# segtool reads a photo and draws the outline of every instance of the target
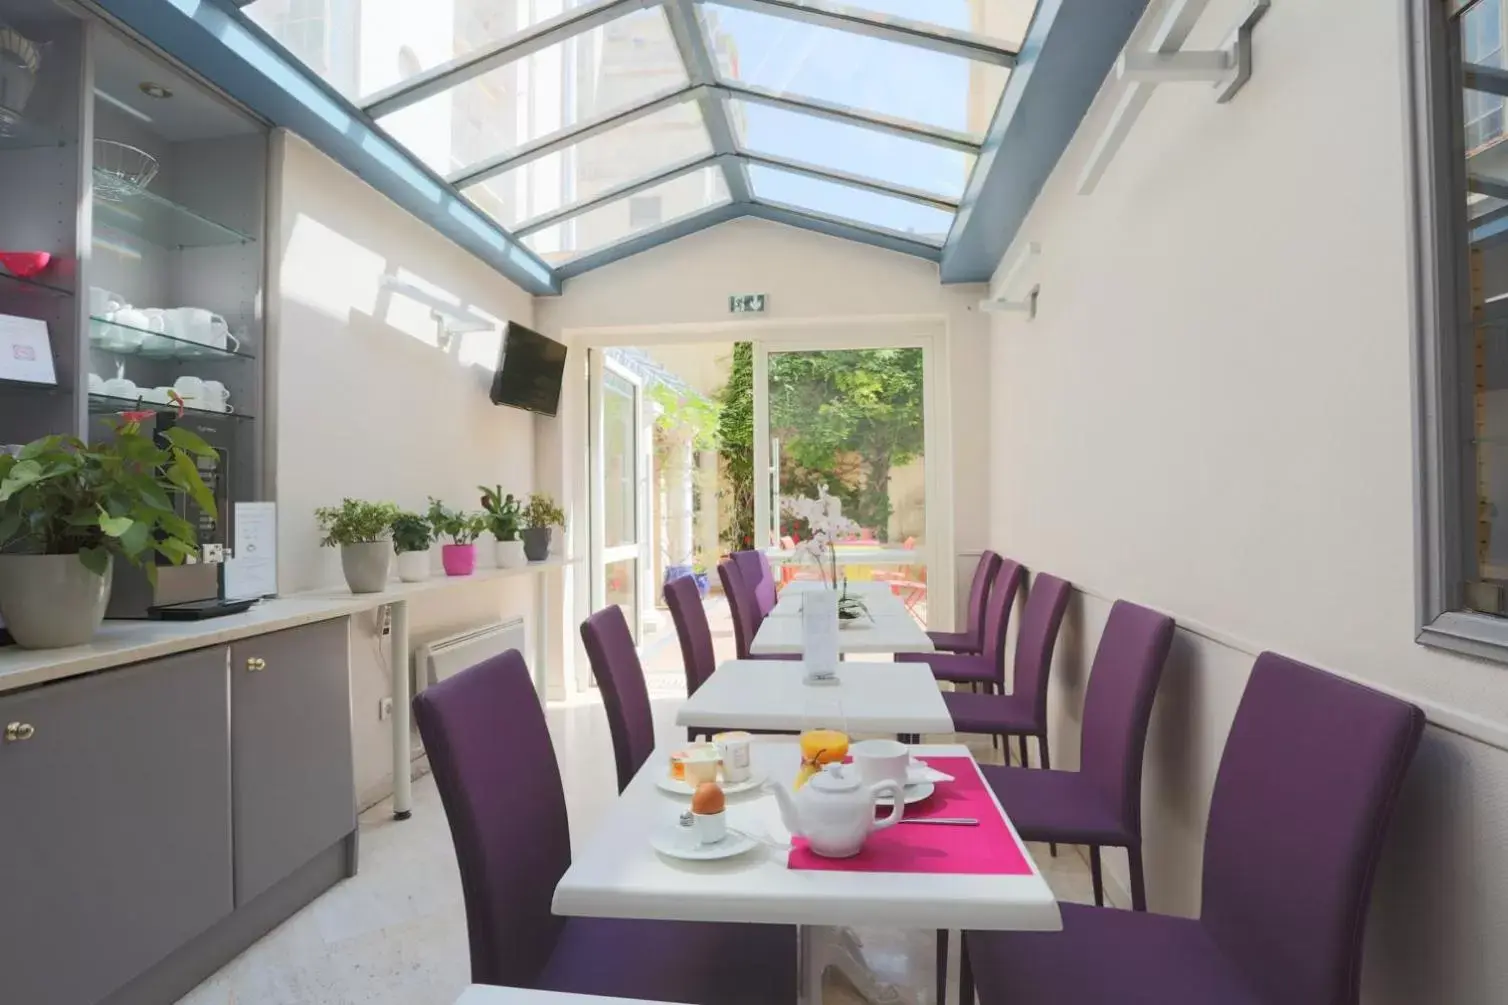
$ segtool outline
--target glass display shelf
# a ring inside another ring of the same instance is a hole
[[[34,294],[51,297],[64,297],[73,295],[73,290],[58,284],[50,278],[46,279],[35,277],[27,278],[0,270],[0,295]]]
[[[148,190],[142,190],[120,202],[102,198],[97,189],[93,201],[96,225],[139,237],[160,247],[177,249],[254,243],[255,237],[215,221]]]
[[[89,337],[90,346],[116,355],[133,356],[161,360],[209,360],[254,359],[252,355],[238,350],[224,349],[162,333],[127,325],[91,315]]]
[[[89,393],[89,410],[91,414],[106,414],[127,411],[154,411],[160,413],[177,414],[180,410],[177,404],[150,401],[143,399],[131,399],[98,393]],[[197,420],[205,419],[239,421],[251,420],[254,416],[236,411],[222,412],[185,406],[181,410],[184,417],[191,417]]]

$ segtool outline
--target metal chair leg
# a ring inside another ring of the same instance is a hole
[[[936,1005],[946,1005],[947,972],[949,933],[947,929],[938,929],[936,939]]]
[[[1104,892],[1101,857],[1101,849],[1097,846],[1090,846],[1090,861],[1094,896],[1096,907],[1104,907]]]

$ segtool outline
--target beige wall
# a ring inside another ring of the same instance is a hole
[[[1402,3],[1371,0],[1275,3],[1255,34],[1256,75],[1231,105],[1215,105],[1206,86],[1160,87],[1093,196],[1075,194],[1077,175],[1108,111],[1104,93],[1030,216],[1021,238],[1041,242],[1039,318],[994,320],[991,408],[991,541],[1032,568],[1064,575],[1082,587],[1056,667],[1052,698],[1055,760],[1073,766],[1086,669],[1111,599],[1122,596],[1168,611],[1182,626],[1155,712],[1144,793],[1151,906],[1196,914],[1204,820],[1218,758],[1255,651],[1271,648],[1420,700],[1432,721],[1395,824],[1371,917],[1368,1002],[1508,1002],[1508,961],[1494,949],[1508,928],[1508,669],[1432,651],[1414,643],[1414,532]],[[1192,42],[1214,45],[1247,5],[1244,0],[1214,0]]]
[[[438,348],[430,308],[382,290],[380,279],[386,273],[493,318],[532,322],[532,298],[297,138],[281,133],[274,152],[281,210],[272,237],[279,252],[269,292],[274,323],[275,497],[279,504],[279,582],[284,594],[342,584],[337,551],[319,548],[313,509],[351,496],[422,508],[430,493],[467,508],[477,508],[476,485],[500,483],[516,493],[532,489],[534,419],[526,412],[492,406],[487,395],[488,370],[496,359],[496,336],[469,336],[448,353]],[[356,618],[353,642],[353,707],[358,792],[366,803],[391,790],[390,727],[376,717],[380,699],[390,694],[385,640],[375,635],[374,617]],[[496,619],[523,616],[532,632],[532,587],[523,579],[485,586],[463,586],[411,604],[411,631],[415,644]]]

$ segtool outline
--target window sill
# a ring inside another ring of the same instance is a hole
[[[1508,663],[1508,619],[1466,611],[1452,611],[1443,614],[1421,629],[1416,639],[1420,644],[1493,662]]]

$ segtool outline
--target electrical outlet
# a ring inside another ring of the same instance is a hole
[[[382,605],[378,613],[379,633],[381,637],[387,637],[391,635],[392,629],[392,612],[391,605]]]
[[[380,700],[378,716],[380,721],[386,721],[391,717],[393,709],[393,699],[390,697],[385,697]]]

